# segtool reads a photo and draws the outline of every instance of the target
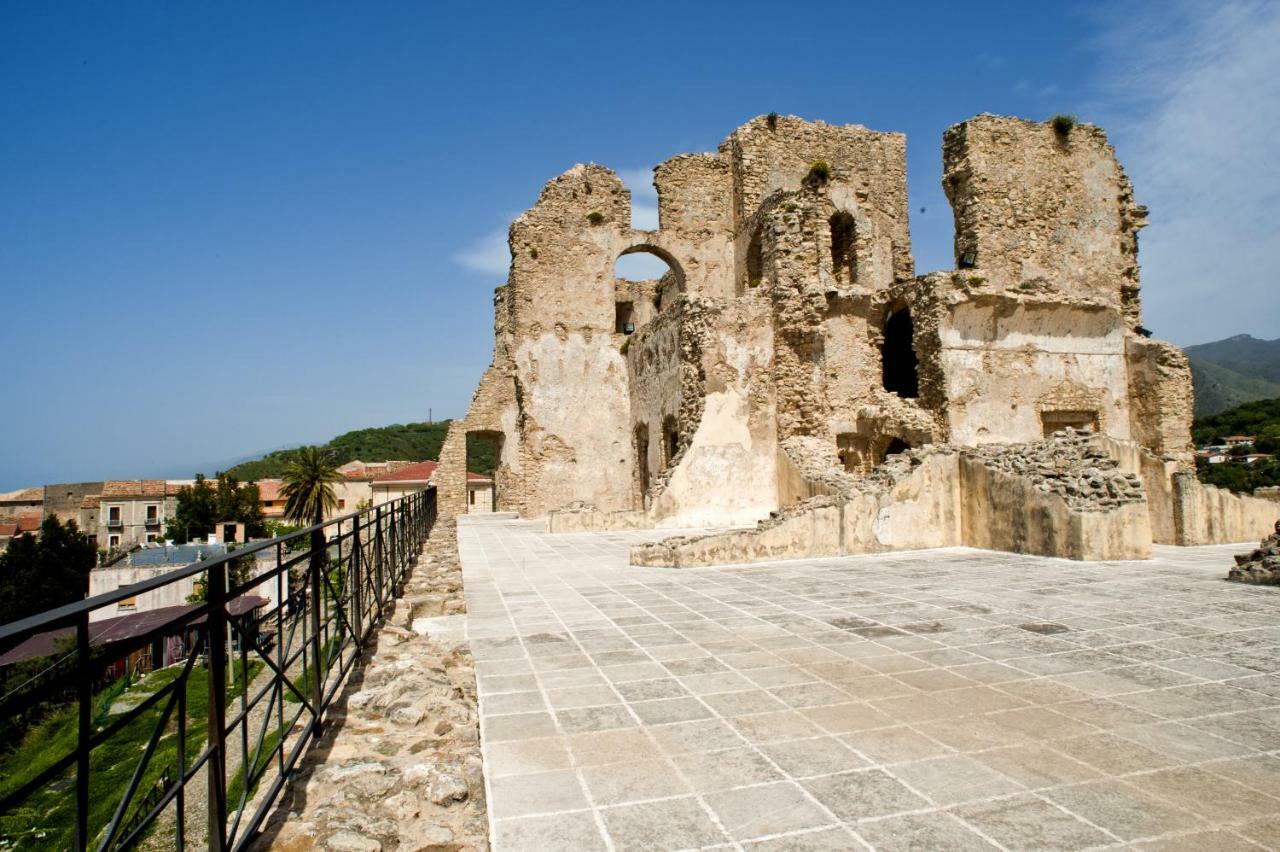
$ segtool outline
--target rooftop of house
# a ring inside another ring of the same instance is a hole
[[[101,495],[86,495],[82,500],[80,506],[81,509],[95,509],[100,508],[101,499]]]
[[[437,469],[437,462],[430,460],[407,464],[374,479],[374,483],[425,483],[429,481]]]
[[[43,502],[43,489],[39,488],[26,488],[4,493],[0,493],[0,503],[20,503]]]
[[[103,499],[152,498],[159,498],[176,494],[181,485],[157,479],[155,480],[109,480],[104,482],[101,497]]]
[[[259,494],[259,500],[263,502],[269,501],[273,502],[282,499],[281,492],[284,484],[282,480],[278,479],[262,479],[255,483],[258,488]]]
[[[359,460],[354,460],[338,467],[338,471],[348,480],[361,481],[374,481],[384,478],[416,463],[405,460],[394,460],[382,462],[366,462]]]

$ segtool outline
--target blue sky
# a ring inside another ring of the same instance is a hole
[[[543,183],[579,161],[598,161],[622,172],[644,217],[649,168],[676,153],[713,149],[736,125],[767,111],[906,132],[917,271],[950,266],[951,215],[940,188],[940,137],[946,126],[983,111],[1042,118],[1066,110],[1107,127],[1153,219],[1141,242],[1148,326],[1184,345],[1242,332],[1280,337],[1274,274],[1280,254],[1280,179],[1270,162],[1279,130],[1280,4],[1108,4],[1070,3],[910,4],[651,3],[643,4],[39,4],[0,5],[0,400],[0,490],[54,481],[181,474],[274,447],[323,440],[350,428],[461,415],[492,350],[492,289],[504,280],[505,225],[535,200]]]

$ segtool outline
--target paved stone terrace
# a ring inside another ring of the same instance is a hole
[[[1234,548],[1160,549],[1150,563],[1085,564],[962,549],[685,570],[628,567],[628,547],[660,533],[545,534],[540,523],[474,516],[458,524],[471,636],[478,676],[485,771],[495,850],[721,848],[788,850],[871,847],[888,850],[1117,848],[1218,850],[1280,848],[1280,591],[1223,582]]]

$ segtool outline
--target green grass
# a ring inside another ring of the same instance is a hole
[[[93,749],[90,759],[89,833],[96,840],[115,812],[168,700],[163,699],[105,742]],[[66,849],[74,847],[75,815],[74,769],[35,792],[19,805],[0,816],[0,846],[9,849]],[[57,709],[29,730],[17,747],[0,756],[0,796],[10,793],[75,749],[77,734],[77,708],[73,703]],[[187,767],[203,748],[207,732],[208,701],[206,669],[195,667],[186,685],[187,718],[186,753]],[[147,767],[126,819],[136,811],[144,795],[167,768],[172,779],[178,777],[176,707]],[[109,697],[151,695],[177,679],[182,667],[176,666],[151,673],[127,690],[113,684],[95,695],[95,730],[103,728],[113,717],[106,716],[103,705]],[[245,680],[238,660],[232,669],[237,675],[227,689],[228,706],[244,690]],[[261,669],[262,663],[250,662],[247,679],[251,682]]]
[[[275,750],[280,741],[280,733],[276,730],[272,730],[264,737],[260,751],[256,754],[251,744],[249,756],[253,758],[253,766],[250,775],[255,775],[267,767],[272,761]],[[246,775],[243,766],[231,779],[227,786],[227,807],[229,811],[238,809],[240,805],[240,799],[243,793]],[[251,800],[256,793],[261,779],[256,779],[248,792],[246,803]]]

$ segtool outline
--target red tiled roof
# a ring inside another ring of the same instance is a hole
[[[16,536],[18,529],[18,523],[15,521],[0,521],[0,536],[11,537]]]
[[[86,495],[82,500],[80,507],[82,509],[95,509],[100,508],[101,495]]]
[[[421,462],[408,464],[384,475],[379,476],[373,482],[408,482],[415,483],[428,481],[435,472],[437,467],[437,462],[429,460]]]
[[[470,482],[485,483],[492,483],[492,478],[484,475],[468,471],[467,474],[467,479]]]
[[[274,501],[282,499],[280,493],[283,486],[283,481],[279,479],[263,479],[256,482],[259,492],[259,497],[260,501]]]
[[[161,608],[90,622],[90,645],[101,646],[144,635],[187,613],[198,609],[200,605],[180,605]],[[56,653],[59,638],[73,636],[74,626],[33,635],[0,657],[0,666]],[[268,599],[260,596],[242,595],[229,602],[227,609],[231,617],[242,615],[268,603]],[[205,616],[174,626],[173,633],[177,634],[194,624],[203,623]]]
[[[358,460],[354,460],[338,467],[338,471],[348,480],[361,481],[369,481],[380,480],[415,464],[409,461],[397,460],[382,462],[365,462]]]
[[[101,497],[105,499],[114,499],[134,497],[165,497],[169,492],[167,483],[163,480],[138,480],[110,481],[104,482]]]
[[[42,521],[42,515],[39,513],[25,513],[19,515],[17,519],[18,532],[34,532],[39,529]]]

